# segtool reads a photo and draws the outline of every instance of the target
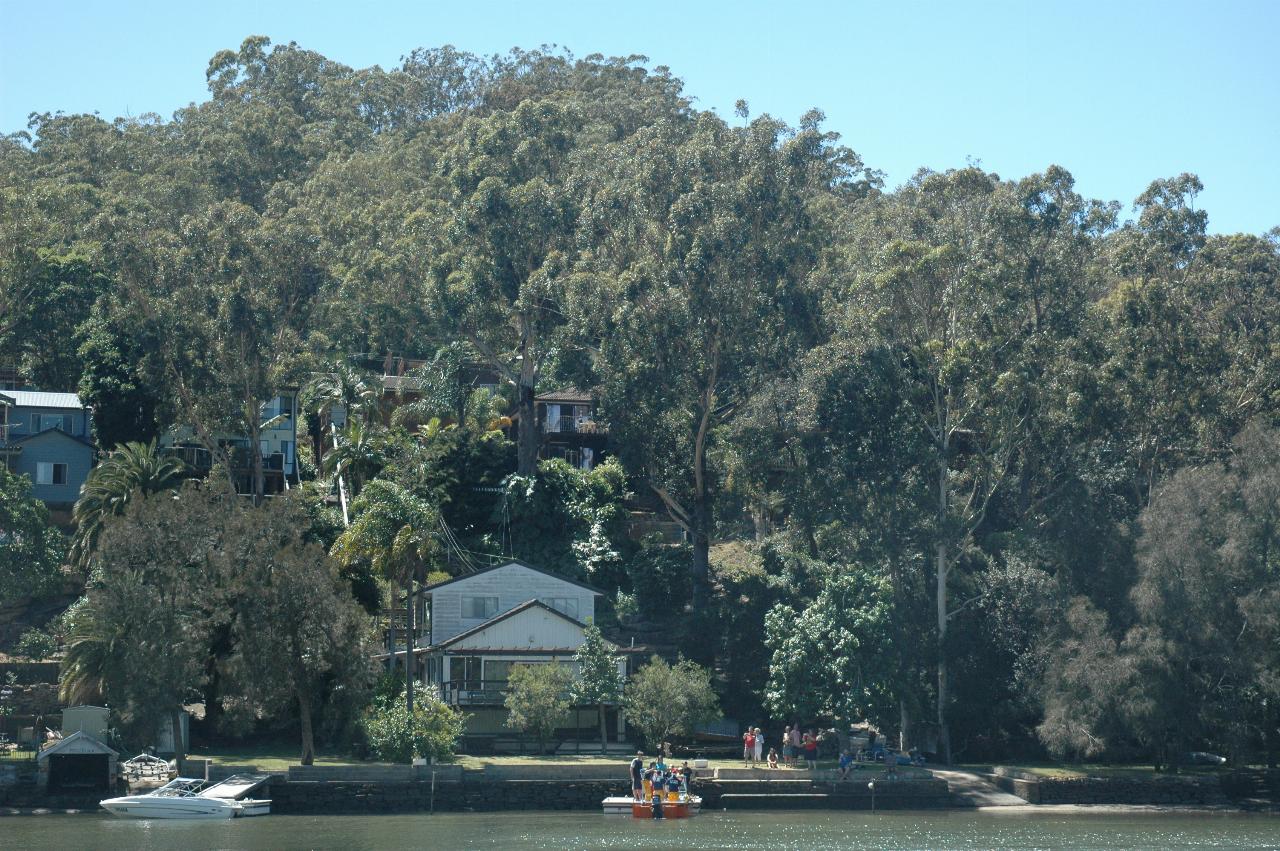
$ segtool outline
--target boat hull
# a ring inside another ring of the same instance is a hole
[[[235,817],[239,808],[235,803],[198,797],[178,798],[158,798],[150,796],[125,796],[101,801],[100,805],[112,815],[123,818],[205,820],[229,819]]]
[[[653,808],[651,803],[638,801],[626,796],[615,796],[604,799],[602,803],[605,815],[623,815],[635,818],[653,818]],[[702,800],[697,796],[689,796],[683,801],[664,801],[662,805],[663,818],[675,819],[688,818],[699,814]]]

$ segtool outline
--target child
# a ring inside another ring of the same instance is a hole
[[[850,771],[856,769],[856,764],[852,756],[848,751],[844,751],[839,758],[840,773],[839,780],[847,780]]]
[[[778,754],[776,748],[770,748],[768,756],[768,767],[771,769],[776,769],[779,767],[778,758]]]

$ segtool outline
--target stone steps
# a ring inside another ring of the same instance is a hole
[[[753,810],[776,809],[788,810],[793,809],[829,808],[831,795],[811,792],[803,793],[739,793],[727,792],[720,797],[720,805],[725,809],[746,809]]]

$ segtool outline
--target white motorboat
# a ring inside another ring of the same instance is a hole
[[[226,819],[237,817],[264,815],[269,813],[271,801],[264,799],[250,799],[243,797],[269,780],[266,775],[236,775],[213,785],[204,780],[188,778],[178,778],[153,791],[143,794],[129,795],[103,800],[99,804],[110,813],[121,817],[155,819]]]
[[[178,778],[155,790],[144,794],[122,796],[101,801],[100,805],[113,815],[131,818],[158,819],[229,819],[236,816],[240,808],[239,802],[220,798],[202,796],[199,791],[207,785],[202,779]]]

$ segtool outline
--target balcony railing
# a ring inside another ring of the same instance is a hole
[[[212,467],[213,454],[203,447],[179,446],[165,448],[162,453],[180,458],[187,466],[196,471],[206,472]],[[225,450],[229,461],[234,470],[247,471],[252,469],[252,458],[249,450],[241,447],[230,447]],[[280,453],[266,455],[262,457],[264,471],[284,471],[284,456]]]
[[[588,418],[560,415],[562,416],[549,418],[544,421],[543,427],[544,433],[607,434],[607,427]]]
[[[442,701],[450,705],[502,705],[510,681],[505,680],[456,680],[439,683]]]

